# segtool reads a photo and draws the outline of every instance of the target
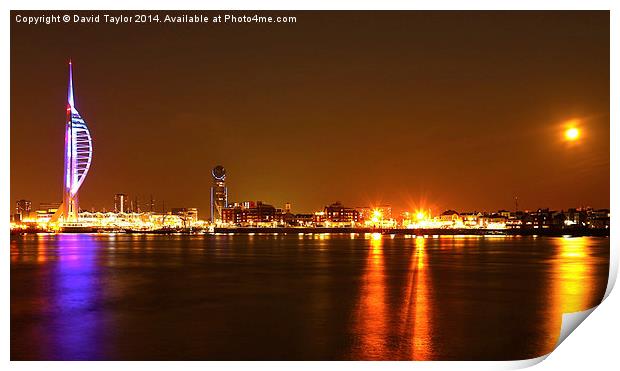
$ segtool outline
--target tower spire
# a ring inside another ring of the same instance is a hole
[[[69,61],[69,77],[68,98],[68,104],[70,107],[72,112],[74,112],[75,111],[74,102],[73,85],[72,70],[72,62],[70,58]]]

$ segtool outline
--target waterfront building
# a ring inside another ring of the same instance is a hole
[[[276,209],[273,205],[266,204],[261,201],[257,201],[255,207],[248,208],[243,210],[242,221],[251,225],[263,225],[272,224],[276,222]]]
[[[365,206],[361,207],[357,207],[354,209],[358,212],[359,218],[359,220],[363,222],[364,221],[370,220],[372,217],[372,209],[368,206]]]
[[[77,222],[79,209],[78,200],[78,192],[85,179],[91,165],[93,150],[91,134],[85,122],[75,107],[73,85],[72,64],[70,60],[69,65],[69,79],[68,94],[66,112],[65,134],[63,184],[63,198],[62,203],[52,218],[52,222]]]
[[[483,214],[479,212],[473,211],[475,212],[467,212],[461,213],[459,214],[463,224],[466,228],[474,228],[481,227],[483,223],[482,216],[483,218]]]
[[[175,215],[166,213],[134,212],[80,212],[79,215],[80,222],[90,226],[104,230],[122,230],[126,229],[133,230],[153,230],[163,228],[180,228],[194,226],[203,226],[199,221],[193,222],[192,219],[179,215]],[[193,211],[187,209],[190,216]]]
[[[256,202],[250,202],[236,203],[222,210],[222,223],[224,224],[240,226],[275,226],[283,224],[282,211],[269,204],[263,203],[261,200]],[[250,205],[250,207],[245,207],[245,205]]]
[[[41,202],[43,203],[39,203],[39,207],[38,210],[44,210],[48,212],[54,213],[60,208],[61,202]]]
[[[234,205],[226,208],[222,210],[222,223],[230,225],[240,226],[242,222],[242,213],[243,215],[242,207],[237,203]]]
[[[437,219],[439,223],[442,228],[457,228],[464,227],[462,218],[458,212],[454,210],[447,210],[442,212]]]
[[[128,206],[128,199],[127,195],[122,193],[119,193],[114,195],[114,212],[117,213],[122,213],[127,212],[129,211]]]
[[[291,225],[305,227],[311,227],[315,224],[313,222],[314,218],[314,214],[297,213],[299,214],[294,214],[293,219]]]
[[[297,225],[296,221],[295,216],[291,211],[291,203],[287,202],[284,206],[284,209],[277,209],[276,211],[278,224],[284,226],[293,226]]]
[[[511,219],[509,218],[513,217],[514,213],[509,211],[510,210],[501,209],[503,210],[499,210],[497,213],[501,215],[507,219]]]
[[[490,229],[505,229],[507,220],[509,220],[505,216],[498,213],[493,213],[491,214],[482,216],[480,220],[481,220],[480,227]]]
[[[551,227],[557,227],[561,228],[565,226],[566,215],[563,210],[559,211],[553,211],[551,214]]]
[[[523,222],[523,220],[519,218],[515,217],[511,218],[506,221],[506,228],[509,229],[518,229],[522,228]]]
[[[199,221],[198,214],[198,209],[196,208],[187,208],[185,214],[188,219],[192,223],[196,223]]]
[[[335,202],[335,203],[325,206],[322,212],[315,213],[315,223],[329,227],[344,226],[353,226],[360,221],[360,214],[355,208],[345,207],[341,202]]]
[[[61,202],[43,202],[39,204],[39,208],[34,212],[33,219],[39,224],[44,224],[48,223],[57,212],[61,205]]]
[[[32,210],[32,205],[31,201],[22,199],[16,202],[16,206],[15,221],[22,221],[26,219],[30,218]]]
[[[590,228],[603,228],[608,229],[610,226],[610,209],[599,209],[597,210],[592,210],[588,212],[587,219],[587,223]]]
[[[566,213],[566,217],[564,223],[567,226],[580,226],[582,227],[586,225],[588,217],[587,213],[585,210],[573,208],[569,208]]]
[[[35,215],[36,222],[39,224],[45,224],[49,222],[54,215],[55,213],[56,212],[50,213],[46,210],[36,210]]]
[[[547,208],[543,209],[539,209],[535,212],[528,213],[534,229],[544,229],[549,228],[552,223],[552,216],[553,212],[552,212]]]
[[[440,216],[440,219],[443,221],[456,221],[460,219],[460,215],[457,211],[451,210],[447,210],[443,212],[442,212]]]
[[[226,208],[228,203],[227,196],[227,189],[225,184],[226,172],[223,166],[219,165],[213,168],[211,173],[213,178],[213,183],[211,189],[211,222],[216,223],[222,223],[222,211]]]
[[[181,217],[181,219],[185,221],[187,225],[192,225],[198,222],[198,212],[197,208],[172,208],[171,213],[180,217]]]

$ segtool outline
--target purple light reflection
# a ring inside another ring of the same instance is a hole
[[[101,307],[104,287],[100,284],[100,268],[97,264],[98,251],[100,247],[96,236],[80,234],[70,235],[58,235],[57,242],[57,261],[53,275],[52,292],[54,304],[52,326],[55,348],[51,358],[70,360],[102,359],[104,355],[102,351],[102,339],[104,327],[103,311]]]

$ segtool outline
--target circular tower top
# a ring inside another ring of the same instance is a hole
[[[212,170],[212,175],[215,180],[225,180],[226,174],[226,172],[223,166],[219,165],[216,165]]]

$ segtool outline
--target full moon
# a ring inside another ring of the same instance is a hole
[[[565,138],[570,141],[574,141],[578,139],[580,135],[580,132],[578,128],[573,127],[568,129],[565,132]]]

